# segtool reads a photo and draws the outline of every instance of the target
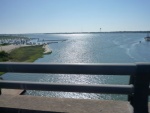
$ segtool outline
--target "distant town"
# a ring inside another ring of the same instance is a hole
[[[96,33],[150,33],[150,31],[100,31],[98,32],[63,32],[49,33],[44,33],[47,34],[83,34]]]

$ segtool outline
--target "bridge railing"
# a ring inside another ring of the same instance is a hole
[[[121,94],[128,95],[128,99],[133,107],[134,109],[134,113],[148,113],[148,96],[150,93],[149,87],[150,77],[150,63],[143,63],[121,64],[109,63],[105,64],[99,63],[101,64],[54,64],[34,63],[8,63],[1,62],[0,65],[0,72],[7,72],[28,73],[43,73],[64,74],[80,74],[101,75],[120,75],[118,76],[125,75],[130,76],[129,85],[100,85],[70,84],[46,83],[33,82],[17,81],[13,81],[1,80],[0,83],[0,88],[18,89],[33,90],[56,91],[75,92],[95,93],[114,94]]]

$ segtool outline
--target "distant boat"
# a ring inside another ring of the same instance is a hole
[[[150,37],[148,32],[147,37],[143,38],[147,41],[150,41]]]

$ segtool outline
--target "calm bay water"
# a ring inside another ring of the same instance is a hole
[[[65,39],[67,41],[60,41],[57,43],[50,44],[49,47],[53,50],[52,54],[46,55],[42,58],[37,59],[35,62],[50,63],[125,63],[146,62],[150,62],[150,42],[145,42],[144,37],[148,34],[142,33],[99,33],[95,34],[26,34],[27,37],[32,38],[40,38],[40,40],[63,40]],[[129,78],[128,76],[121,76],[87,75],[80,75],[72,74],[74,75],[58,74],[38,74],[39,76],[32,74],[11,73],[7,73],[2,77],[5,79],[10,80],[33,81],[46,82],[55,83],[59,83],[92,84],[128,84]],[[73,98],[96,99],[111,99],[111,100],[115,99],[126,100],[127,98],[126,96],[120,95],[108,95],[102,94],[74,93],[58,92],[36,91],[28,91],[27,90],[26,95],[35,95],[52,97]]]

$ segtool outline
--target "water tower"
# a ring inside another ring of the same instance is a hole
[[[100,27],[100,31],[101,33],[101,29]]]

